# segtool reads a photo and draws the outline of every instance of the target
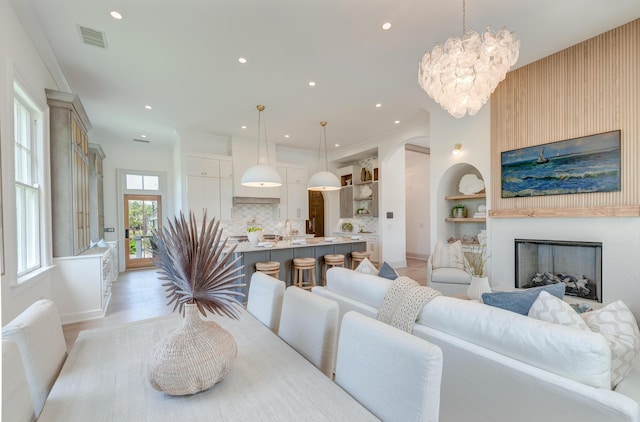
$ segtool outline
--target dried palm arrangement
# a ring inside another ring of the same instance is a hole
[[[245,276],[240,272],[244,267],[236,265],[240,258],[233,259],[236,244],[223,254],[227,239],[222,240],[222,230],[214,217],[209,222],[205,211],[201,228],[198,229],[194,213],[190,214],[188,221],[182,212],[164,227],[160,232],[156,231],[151,241],[155,265],[160,268],[161,280],[167,281],[162,285],[166,288],[168,304],[174,304],[174,309],[184,314],[184,304],[195,304],[202,315],[206,316],[206,311],[237,319],[241,305],[237,298],[246,296],[240,290],[246,284],[236,282]]]
[[[160,231],[153,234],[152,245],[156,265],[160,268],[169,301],[184,317],[178,327],[159,342],[152,352],[147,365],[147,378],[153,388],[171,395],[187,395],[208,389],[227,375],[237,354],[237,345],[231,334],[214,321],[201,319],[200,314],[206,317],[208,312],[239,319],[241,305],[236,298],[245,296],[239,289],[246,285],[238,282],[244,275],[240,273],[242,266],[235,266],[240,258],[233,259],[235,245],[225,252],[226,240],[222,241],[222,231],[215,219],[207,222],[206,211],[199,231],[193,212],[187,221],[182,213]]]

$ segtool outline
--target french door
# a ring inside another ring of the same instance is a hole
[[[161,196],[157,195],[134,195],[126,194],[124,197],[124,210],[125,238],[124,240],[126,269],[133,269],[153,266],[150,238],[153,233],[153,229],[160,231],[162,218],[161,211]]]

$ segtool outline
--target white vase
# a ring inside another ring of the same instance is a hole
[[[480,277],[472,276],[470,284],[467,291],[467,295],[469,299],[474,300],[478,300],[482,303],[482,294],[486,292],[491,292],[491,288],[488,281],[488,277]]]
[[[251,245],[255,246],[259,243],[261,236],[262,233],[259,231],[256,231],[252,232],[247,232],[247,236],[249,241]]]

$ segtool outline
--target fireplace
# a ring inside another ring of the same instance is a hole
[[[525,239],[515,239],[515,288],[528,288],[561,282],[567,284],[565,295],[602,302],[602,243],[595,242],[556,241]]]

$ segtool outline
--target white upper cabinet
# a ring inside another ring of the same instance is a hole
[[[232,186],[232,161],[228,159],[219,159],[195,156],[186,156],[187,174],[187,200],[189,210],[194,212],[198,221],[202,220],[204,210],[206,209],[208,218],[225,219],[231,219],[232,199],[233,195]]]
[[[218,178],[221,177],[220,174],[221,161],[217,159],[204,158],[202,157],[188,156],[186,161],[187,169],[187,176],[201,176]],[[231,163],[229,160],[229,164]]]

